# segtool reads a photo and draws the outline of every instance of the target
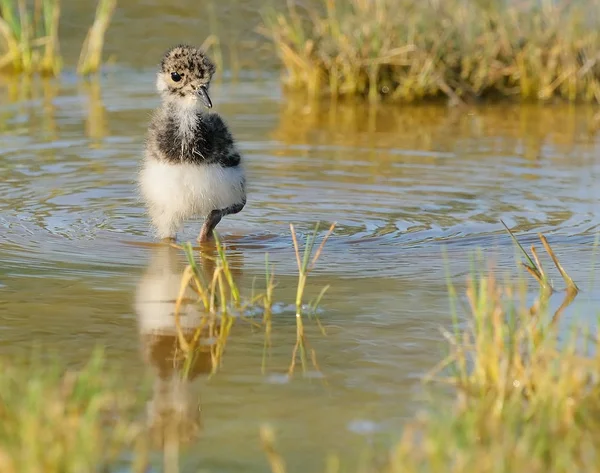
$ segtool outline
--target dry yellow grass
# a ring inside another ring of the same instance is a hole
[[[0,73],[33,75],[37,73],[49,76],[55,76],[59,74],[63,66],[59,43],[59,25],[61,13],[61,0],[36,0],[32,3],[25,0],[0,0]],[[79,74],[86,75],[98,71],[102,63],[102,53],[105,35],[118,0],[99,0],[93,25],[90,29],[83,45],[77,70]]]
[[[314,8],[302,8],[298,2],[289,1],[286,13],[270,11],[265,14],[262,32],[272,40],[286,70],[285,83],[289,88],[306,90],[310,95],[363,96],[374,102],[385,96],[386,100],[407,102],[444,97],[455,103],[478,98],[513,98],[542,101],[557,97],[571,101],[600,101],[600,67],[598,55],[600,48],[599,0],[584,2],[561,2],[530,0],[504,3],[479,0],[318,0]]]

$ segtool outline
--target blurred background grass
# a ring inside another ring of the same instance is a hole
[[[287,12],[266,12],[263,31],[274,43],[285,70],[284,82],[288,88],[307,90],[311,95],[364,96],[375,102],[384,96],[387,100],[408,102],[445,97],[456,103],[469,99],[490,98],[517,98],[527,100],[547,100],[557,97],[571,101],[600,101],[598,53],[600,46],[598,15],[600,4],[597,0],[579,2],[527,0],[507,2],[476,0],[323,0],[315,6],[304,7],[298,2],[288,2]]]
[[[92,23],[85,37],[79,40],[78,74],[86,75],[99,69],[111,19],[130,29],[132,36],[111,42],[110,50],[118,54],[146,57],[145,38],[138,21],[166,40],[164,48],[174,42],[187,41],[208,47],[220,66],[226,65],[229,73],[237,77],[241,70],[262,73],[276,62],[261,60],[266,57],[277,58],[283,67],[282,82],[287,89],[304,91],[314,97],[362,97],[372,101],[415,102],[443,98],[454,104],[482,99],[547,101],[558,98],[573,102],[600,102],[599,27],[600,0],[570,1],[526,0],[503,2],[480,0],[312,0],[306,2],[247,2],[238,8],[245,13],[234,14],[235,6],[218,5],[211,1],[199,7],[193,26],[179,25],[179,32],[171,24],[173,15],[187,6],[150,5],[145,12],[126,2],[118,9],[115,0],[99,0]],[[80,16],[83,6],[61,5],[60,0],[1,0],[0,5],[0,70],[5,72],[59,74],[63,63],[59,38],[64,29],[72,44],[70,30],[81,25],[72,15]]]
[[[60,51],[59,30],[61,15],[61,0],[35,0],[32,4],[22,0],[0,0],[0,71],[16,74],[30,74],[37,73],[54,76],[60,73],[63,63]],[[116,6],[116,0],[99,0],[95,17],[82,46],[79,64],[77,71],[83,75],[98,71],[100,67],[105,34]]]

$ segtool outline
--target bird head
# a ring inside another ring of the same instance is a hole
[[[202,50],[188,45],[177,45],[168,50],[163,57],[157,76],[157,89],[164,99],[185,105],[192,105],[201,104],[208,108],[212,108],[212,103],[208,93],[210,82],[215,71],[215,65]]]

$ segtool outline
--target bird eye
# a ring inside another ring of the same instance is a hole
[[[180,81],[182,77],[179,73],[175,72],[172,72],[171,75],[171,79],[176,82]]]

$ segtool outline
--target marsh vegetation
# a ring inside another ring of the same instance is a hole
[[[40,74],[50,76],[57,76],[64,65],[60,50],[59,29],[61,14],[61,0],[35,0],[32,4],[24,0],[1,0],[0,5],[0,73],[21,74]],[[85,75],[99,71],[102,61],[102,53],[105,35],[116,6],[116,0],[98,0],[95,18],[83,44],[77,70],[80,75]]]
[[[547,101],[556,98],[572,101],[600,102],[600,66],[597,55],[600,45],[598,14],[600,6],[597,0],[585,2],[557,2],[533,0],[504,2],[465,0],[437,1],[399,0],[323,0],[307,5],[289,1],[287,11],[267,11],[262,32],[272,40],[285,69],[283,80],[288,88],[305,90],[312,97],[327,95],[334,97],[362,96],[373,102],[383,98],[389,101],[412,102],[445,97],[455,104],[484,98],[535,101]]]

